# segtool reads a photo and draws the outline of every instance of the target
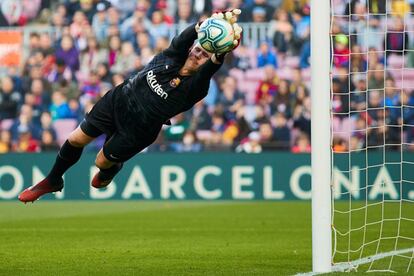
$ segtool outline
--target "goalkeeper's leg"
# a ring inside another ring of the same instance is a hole
[[[91,185],[96,188],[103,188],[110,184],[117,173],[122,169],[123,163],[131,158],[154,142],[157,137],[162,125],[153,128],[144,135],[138,135],[134,132],[122,131],[117,131],[108,138],[103,147],[97,155],[95,163],[99,170],[92,179]]]
[[[96,188],[103,188],[110,184],[112,180],[118,172],[122,169],[123,163],[124,162],[113,162],[107,159],[104,154],[102,149],[101,149],[97,156],[95,163],[99,170],[94,176],[92,180],[91,185]],[[114,154],[110,154],[111,157],[116,159],[117,158]]]
[[[19,200],[25,203],[28,202],[33,202],[46,193],[50,193],[62,190],[64,185],[62,176],[67,170],[79,160],[82,154],[83,147],[100,135],[93,137],[88,135],[79,127],[72,132],[59,151],[54,164],[47,177],[35,185],[24,190],[19,196]]]

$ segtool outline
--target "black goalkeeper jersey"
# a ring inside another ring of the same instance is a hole
[[[204,64],[200,68],[196,73],[190,76],[180,76],[179,71],[184,64],[188,56],[189,50],[197,36],[195,29],[195,23],[187,28],[179,35],[174,38],[168,48],[159,54],[157,54],[145,68],[125,81],[114,95],[116,104],[114,112],[117,118],[117,122],[125,129],[125,127],[138,128],[142,130],[149,127],[156,126],[164,123],[174,116],[189,109],[197,102],[206,96],[209,88],[210,79],[215,72],[220,68],[221,64],[214,64],[210,59]]]

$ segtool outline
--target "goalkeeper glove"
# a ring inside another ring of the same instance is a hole
[[[234,10],[226,11],[216,12],[212,14],[211,18],[223,19],[227,21],[233,28],[234,32],[234,36],[233,47],[229,48],[228,53],[236,48],[237,48],[240,43],[242,31],[242,28],[236,23],[238,15],[242,14],[240,9],[232,9]]]
[[[239,9],[232,9],[234,10],[219,12],[214,13],[211,17],[219,19],[223,19],[227,21],[233,28],[234,32],[234,37],[233,46],[228,49],[225,53],[219,54],[214,54],[213,57],[213,61],[215,61],[215,63],[223,63],[225,57],[227,53],[232,51],[238,47],[241,41],[242,29],[236,22],[237,20],[237,16],[241,14],[241,10]]]

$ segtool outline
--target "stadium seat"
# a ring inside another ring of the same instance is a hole
[[[345,139],[348,140],[349,138],[352,134],[355,129],[355,119],[353,118],[347,118],[347,117],[342,120],[341,130],[339,134],[338,132],[339,136],[340,136]]]
[[[256,49],[252,48],[248,48],[247,50],[248,52],[248,56],[250,60],[251,64],[252,69],[257,67],[257,53]]]
[[[310,85],[311,77],[311,69],[309,68],[304,68],[306,69],[302,69],[302,76],[303,80],[305,83],[309,83]]]
[[[264,79],[264,70],[262,68],[258,68],[256,69],[251,69],[246,71],[245,74],[245,78],[246,80],[255,81],[260,81]]]
[[[341,125],[342,123],[340,118],[336,116],[335,115],[332,119],[332,129],[333,133],[340,132],[341,130]]]
[[[283,67],[285,68],[278,69],[277,72],[278,76],[282,79],[288,80],[292,80],[293,75],[292,72],[291,68]]]
[[[405,67],[404,66],[405,61],[404,57],[399,55],[393,54],[391,54],[388,58],[387,63],[388,61],[388,67],[391,68],[401,69]]]
[[[68,137],[71,132],[77,127],[78,123],[79,122],[75,119],[59,119],[61,120],[56,120],[53,124],[53,125],[56,130],[57,138],[57,142],[61,145],[63,144]]]
[[[243,78],[244,80],[244,75],[245,75],[243,71],[236,68],[232,68],[229,72],[229,75],[235,78],[238,82],[242,80]]]
[[[299,64],[300,60],[298,56],[287,56],[285,59],[284,67],[285,66],[291,68],[298,68],[299,66]]]
[[[196,136],[199,141],[208,141],[211,137],[211,131],[209,130],[197,130],[196,132]]]
[[[0,126],[1,130],[9,130],[12,125],[14,121],[14,119],[5,119],[0,122]]]

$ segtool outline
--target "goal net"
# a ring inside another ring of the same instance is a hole
[[[361,1],[331,0],[330,11],[330,43],[331,41],[330,79],[331,100],[330,104],[331,138],[331,184],[332,270],[355,271],[414,272],[414,87],[414,19],[408,1],[380,0]]]

